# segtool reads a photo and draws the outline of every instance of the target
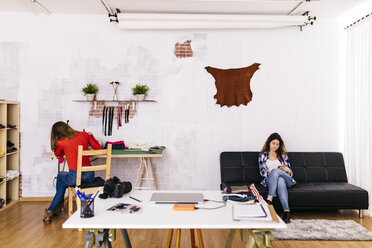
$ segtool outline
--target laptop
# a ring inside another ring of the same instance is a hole
[[[150,200],[150,203],[157,204],[174,204],[178,203],[185,204],[200,204],[204,203],[204,197],[202,193],[169,193],[165,192],[163,193],[153,193]]]

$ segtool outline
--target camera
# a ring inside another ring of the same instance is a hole
[[[132,184],[129,182],[121,182],[120,179],[115,176],[107,180],[104,185],[104,193],[103,193],[98,196],[102,199],[105,199],[109,197],[120,198],[124,195],[123,194],[129,193],[132,189]]]
[[[113,195],[112,197],[116,198],[120,198],[125,194],[130,192],[132,188],[132,186],[130,182],[120,182],[116,184],[114,190]]]

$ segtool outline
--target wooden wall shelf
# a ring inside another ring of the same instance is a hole
[[[155,100],[146,100],[140,101],[132,99],[128,99],[126,100],[76,100],[71,100],[74,102],[87,102],[92,103],[92,106],[89,112],[89,116],[92,116],[97,118],[101,118],[103,109],[106,103],[116,103],[119,105],[116,107],[123,107],[123,111],[126,105],[130,104],[130,111],[129,118],[133,118],[133,117],[137,111],[136,107],[137,103],[146,102],[158,102]],[[114,114],[114,119],[117,119],[117,111],[115,107]]]
[[[158,102],[154,100],[142,100],[144,101],[133,100],[127,99],[129,100],[96,100],[92,101],[88,100],[72,100],[75,102]]]

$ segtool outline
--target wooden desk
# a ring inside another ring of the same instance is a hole
[[[76,211],[62,226],[64,228],[76,229],[81,228],[92,230],[105,229],[105,238],[109,229],[122,229],[122,233],[127,243],[127,248],[131,247],[129,238],[125,229],[231,229],[228,239],[225,246],[230,248],[236,229],[241,229],[245,230],[244,235],[241,236],[243,242],[247,243],[247,247],[253,247],[256,245],[259,247],[270,247],[273,237],[269,231],[273,229],[277,229],[286,228],[286,224],[280,219],[277,221],[254,219],[245,221],[234,221],[232,215],[232,205],[228,204],[224,207],[212,210],[206,210],[200,209],[193,211],[173,211],[173,204],[151,204],[149,200],[154,191],[141,191],[135,190],[119,198],[109,198],[104,200],[97,197],[95,200],[94,207],[95,216],[87,219],[80,218],[80,211]],[[128,214],[117,212],[107,211],[107,209],[118,203],[127,203],[142,206],[142,213]],[[222,200],[222,195],[220,191],[186,191],[189,192],[203,193],[205,199],[220,201]],[[210,208],[219,206],[222,204],[209,201],[198,205],[200,207]],[[131,199],[129,195],[143,201],[140,203]],[[155,191],[158,192],[182,192],[180,191]],[[93,237],[86,237],[87,242]],[[179,240],[177,231],[177,238],[176,247]],[[110,242],[106,239],[105,244]],[[87,235],[93,235],[91,232]]]
[[[153,167],[152,158],[160,158],[164,156],[165,149],[152,149],[148,152],[139,150],[129,149],[119,150],[113,149],[111,158],[140,158],[140,162],[138,170],[135,184],[134,189],[153,189],[153,183],[156,190],[158,188]],[[142,180],[147,180],[149,187],[141,187],[142,183]],[[53,153],[49,153],[44,156],[47,158],[56,158]],[[102,158],[106,156],[101,155],[99,156],[90,156],[96,158]],[[152,175],[150,176],[148,165],[150,166]],[[143,177],[146,172],[146,178]],[[155,153],[149,153],[151,152],[157,152]],[[154,183],[150,182],[153,181]]]

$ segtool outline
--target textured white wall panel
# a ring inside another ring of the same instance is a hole
[[[50,128],[54,122],[68,119],[73,127],[93,132],[102,141],[106,140],[143,141],[151,145],[165,145],[167,148],[165,158],[153,159],[160,189],[217,189],[220,183],[219,154],[223,151],[255,151],[260,149],[269,134],[276,131],[282,135],[289,151],[337,151],[339,147],[339,103],[338,72],[339,64],[337,23],[329,20],[317,21],[315,27],[306,27],[302,33],[297,29],[226,31],[134,31],[126,32],[118,29],[116,24],[108,23],[107,17],[65,15],[37,16],[16,14],[19,21],[0,27],[0,98],[13,98],[21,102],[21,130],[22,134],[21,171],[23,175],[23,196],[51,196],[54,192],[52,180],[57,171],[56,162],[43,158],[44,154],[50,152]],[[150,88],[148,99],[156,99],[158,103],[138,103],[135,117],[117,131],[115,123],[112,137],[103,137],[101,130],[101,119],[87,116],[91,105],[87,103],[75,103],[73,99],[82,99],[81,88],[87,83],[97,83],[100,88],[98,99],[111,99],[113,91],[109,81],[119,81],[118,95],[120,99],[131,98],[131,88],[137,83],[146,83]],[[235,68],[247,66],[255,62],[261,63],[261,69],[256,72],[251,81],[253,100],[246,106],[226,108],[216,105],[213,97],[216,92],[212,76],[205,71],[204,67]],[[131,159],[113,160],[112,174],[134,183],[139,160]],[[191,39],[194,57],[178,59],[174,56],[174,44]],[[0,23],[6,22],[12,15],[0,14]]]

